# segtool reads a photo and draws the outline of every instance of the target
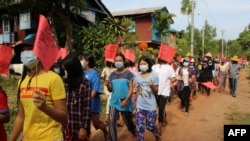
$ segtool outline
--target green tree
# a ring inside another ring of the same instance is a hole
[[[172,18],[175,17],[175,14],[168,13],[167,11],[163,10],[156,10],[152,15],[152,16],[155,20],[155,24],[154,22],[153,27],[154,28],[157,30],[158,30],[159,34],[162,35],[167,35],[169,31],[171,23],[172,25],[173,23],[173,22]]]
[[[192,2],[191,4],[190,0],[182,0],[181,5],[181,14],[186,15],[188,16],[188,26],[189,24],[189,16],[191,12],[192,12]]]
[[[245,51],[249,49],[250,49],[250,30],[244,30],[244,31],[240,33],[239,38],[237,40],[240,44],[241,45],[243,50]]]
[[[120,45],[118,46],[131,46],[133,47],[135,43],[131,40],[134,39],[134,34],[129,31],[134,28],[134,24],[130,18],[126,18],[118,19],[117,18],[113,19],[109,17],[101,21],[95,23],[89,24],[88,28],[84,26],[80,27],[80,28],[78,36],[82,38],[81,42],[77,44],[78,48],[75,50],[73,50],[79,54],[86,53],[92,54],[95,57],[96,63],[99,67],[98,69],[102,68],[102,67],[104,63],[104,50],[106,45],[112,43],[116,43]]]
[[[232,56],[236,55],[240,57],[242,56],[242,48],[240,43],[236,40],[232,40],[228,42],[228,57],[232,57]]]

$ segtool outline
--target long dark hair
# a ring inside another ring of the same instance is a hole
[[[79,87],[80,84],[84,75],[83,72],[83,70],[79,59],[78,58],[75,54],[71,54],[67,55],[62,61],[62,65],[64,66],[64,68],[67,72],[67,79],[66,77],[65,81],[68,85],[69,91],[72,91]]]
[[[21,76],[20,82],[18,86],[17,97],[17,104],[19,104],[20,100],[20,89],[21,85],[29,70],[24,64],[23,69]],[[29,84],[31,80],[30,78],[29,82]]]

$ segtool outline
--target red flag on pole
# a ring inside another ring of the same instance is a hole
[[[40,15],[39,18],[39,23],[36,37],[34,45],[33,51],[38,57],[42,63],[43,66],[45,71],[47,72],[57,60],[59,50],[55,42],[51,32],[49,24],[46,18],[42,15]]]
[[[167,62],[167,63],[171,63],[176,53],[176,50],[173,48],[169,46],[162,44],[161,44],[158,54],[158,58],[159,58]]]
[[[205,83],[200,83],[203,85],[207,87],[212,90],[215,90],[213,89],[218,88],[211,82],[203,82]]]
[[[107,61],[114,62],[114,61],[118,47],[118,44],[108,44],[105,49],[105,60]]]
[[[9,47],[4,45],[0,45],[0,55],[1,53],[0,58],[0,74],[7,75],[8,75],[10,62],[11,60],[12,52],[12,48]]]
[[[67,54],[67,49],[65,48],[60,48],[60,50],[59,50],[57,59],[59,59],[61,56],[61,59],[63,59],[67,56],[68,52]]]
[[[135,57],[134,52],[129,49],[126,49],[125,53],[124,57],[125,55],[125,58],[133,62],[135,61]]]
[[[177,58],[177,61],[180,62],[181,62],[182,56],[180,54]]]

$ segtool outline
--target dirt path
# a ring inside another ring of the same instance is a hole
[[[198,94],[196,99],[193,99],[190,108],[190,114],[187,116],[185,116],[184,112],[179,109],[180,100],[175,95],[171,104],[166,106],[168,116],[167,114],[168,125],[163,129],[162,134],[162,141],[223,141],[223,128],[224,124],[228,124],[231,122],[226,119],[226,115],[236,111],[241,112],[245,112],[250,113],[250,86],[247,71],[243,69],[239,83],[238,88],[237,97],[232,97],[229,93],[228,86],[223,93],[212,92],[210,96],[207,96],[203,94]],[[131,134],[127,131],[126,126],[122,127],[118,127],[118,141],[135,141]],[[91,141],[103,141],[104,139],[101,131],[92,129]],[[145,141],[154,141],[154,137],[150,132],[146,131],[145,137]]]

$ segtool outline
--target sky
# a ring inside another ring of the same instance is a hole
[[[194,13],[194,27],[201,30],[206,20],[208,24],[217,29],[217,40],[222,38],[225,40],[233,40],[238,38],[240,33],[245,29],[248,24],[250,24],[250,0],[195,0],[196,6]],[[166,6],[169,12],[176,15],[176,17],[173,17],[174,23],[170,26],[176,30],[185,30],[188,24],[188,15],[183,15],[180,13],[181,3],[182,0],[102,0],[102,1],[111,13],[114,12],[129,10],[136,9],[151,7],[157,7]]]

